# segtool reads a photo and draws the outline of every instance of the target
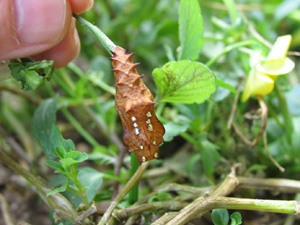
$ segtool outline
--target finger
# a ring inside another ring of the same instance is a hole
[[[66,65],[71,61],[79,54],[80,48],[80,43],[78,34],[76,29],[75,28],[75,19],[72,19],[72,20],[69,31],[65,37],[59,44],[52,48],[38,55],[31,57],[36,60],[40,60],[44,59],[49,60],[54,60],[54,66],[57,68],[62,67]]]
[[[0,60],[4,60],[24,57],[44,51],[52,47],[61,41],[67,32],[68,30],[71,19],[71,8],[68,0],[13,0],[15,1],[8,0],[0,0]]]
[[[76,14],[80,14],[88,10],[93,6],[94,0],[70,0],[70,4],[72,9],[72,13],[73,12]]]

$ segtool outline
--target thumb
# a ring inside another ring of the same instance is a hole
[[[68,0],[9,0],[0,0],[0,60],[4,60],[29,56],[37,54],[51,48],[61,41],[68,31],[71,19],[71,9]]]

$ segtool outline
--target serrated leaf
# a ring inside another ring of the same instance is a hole
[[[51,132],[56,120],[56,110],[57,112],[56,104],[56,100],[54,99],[47,99],[35,110],[33,120],[33,134],[35,138],[39,143],[42,148],[43,149],[46,156],[51,159],[55,158],[57,156],[55,150],[52,145],[50,137]]]
[[[226,209],[214,209],[212,212],[212,220],[214,224],[215,225],[227,225],[229,221],[229,217],[228,212]]]
[[[174,102],[190,104],[193,103],[201,103],[208,99],[212,93],[216,92],[216,85],[215,76],[213,72],[207,67],[203,64],[198,62],[186,61],[180,61],[176,62],[168,62],[161,69],[156,68],[153,72],[154,80],[158,89],[158,95],[161,101],[166,102]]]
[[[102,184],[103,178],[103,174],[91,168],[85,167],[86,168],[82,168],[79,170],[78,177],[82,186],[85,187],[89,203],[90,202],[92,202],[98,190]]]
[[[231,223],[230,225],[238,225],[242,224],[242,217],[240,213],[239,212],[235,212],[230,215]]]
[[[196,60],[198,57],[203,45],[203,25],[200,7],[197,0],[181,0],[180,5],[178,10],[179,16],[179,28],[180,50],[178,59],[181,60],[189,59],[192,60]]]

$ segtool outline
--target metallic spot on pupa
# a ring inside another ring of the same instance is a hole
[[[142,159],[143,162],[146,162],[146,157],[143,156]]]
[[[135,127],[138,127],[138,124],[137,123],[133,123],[134,128]]]
[[[151,124],[151,120],[149,119],[147,119],[146,123],[149,124]]]
[[[144,147],[143,145],[140,145],[140,146],[141,151]]]
[[[155,159],[156,158],[158,158],[158,153],[156,151],[154,154]]]
[[[153,141],[153,145],[156,145],[156,141]]]
[[[148,117],[152,117],[152,115],[150,111],[148,111],[146,115]]]
[[[151,131],[153,131],[153,127],[152,124],[149,124],[148,126],[148,130]]]
[[[132,122],[135,122],[136,121],[136,117],[132,116],[131,118]]]
[[[134,133],[135,135],[139,135],[140,134],[140,130],[138,128],[134,128]]]

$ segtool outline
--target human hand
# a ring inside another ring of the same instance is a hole
[[[27,57],[31,57],[36,60],[40,60],[45,59],[50,60],[54,60],[54,67],[63,67],[78,55],[80,48],[80,44],[78,34],[75,27],[75,20],[72,16],[72,13],[79,14],[91,8],[93,4],[93,0],[6,0],[0,0],[0,60],[6,60]]]

